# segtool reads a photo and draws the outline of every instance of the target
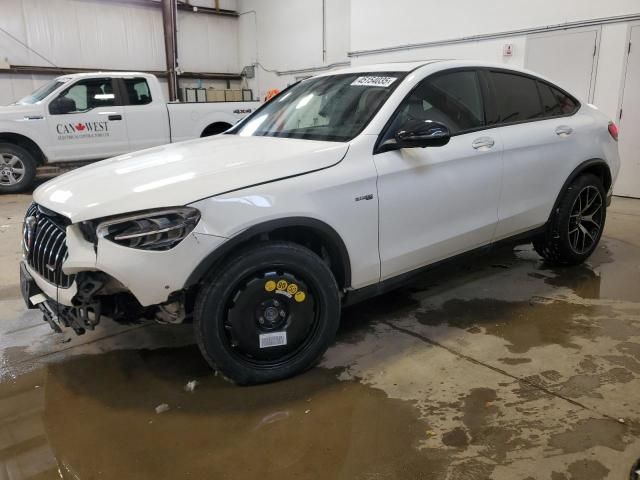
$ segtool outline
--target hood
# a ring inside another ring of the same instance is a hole
[[[36,104],[28,105],[14,104],[16,105],[0,106],[0,120],[17,119],[21,119],[29,115],[38,114],[42,114],[42,107]]]
[[[76,222],[147,209],[185,205],[204,198],[253,185],[302,174],[329,167],[340,162],[348,150],[348,144],[295,139],[264,137],[243,137],[235,135],[222,135],[213,137],[158,147],[105,160],[76,170],[56,178],[40,186],[33,195],[36,202]]]

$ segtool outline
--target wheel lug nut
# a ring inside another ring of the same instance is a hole
[[[259,317],[258,321],[259,321],[260,324],[264,324],[264,319],[263,317]]]
[[[280,310],[280,315],[281,317],[285,317],[286,314],[284,310]]]
[[[278,307],[280,305],[279,301],[275,300],[274,299],[273,305],[274,303],[274,306]]]

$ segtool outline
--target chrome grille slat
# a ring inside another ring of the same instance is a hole
[[[47,248],[51,241],[52,240],[55,227],[52,224],[47,226],[42,238],[40,246],[41,246],[39,253],[39,271],[44,273],[45,278],[49,279],[48,278],[45,259]]]
[[[53,271],[49,270],[50,259],[61,233],[59,230],[54,230],[49,236],[49,240],[47,241],[43,250],[43,267],[46,274],[47,280],[54,283],[54,276],[55,270]]]
[[[46,225],[41,225],[37,227],[35,237],[33,244],[31,248],[33,257],[34,264],[33,266],[39,271],[40,271],[37,264],[38,257],[37,252],[39,252],[38,247],[40,243],[45,231],[47,227]]]
[[[62,265],[67,255],[65,219],[52,212],[45,209],[41,209],[34,202],[27,210],[26,217],[33,217],[37,219],[35,230],[32,234],[32,244],[28,250],[25,249],[25,256],[28,264],[48,282],[61,288],[69,288],[75,280],[75,275],[66,275],[62,270]],[[26,247],[28,241],[26,229],[25,228],[23,242]]]
[[[35,245],[37,254],[35,256],[35,265],[39,272],[43,273],[45,272],[42,266],[42,258],[44,255],[44,247],[45,243],[49,238],[49,233],[53,227],[50,223],[38,222],[43,224],[39,225],[42,229],[42,235],[40,235],[39,239],[36,237]]]
[[[46,262],[47,269],[51,274],[51,281],[54,283],[58,283],[56,278],[57,274],[56,270],[50,271],[48,267],[50,265],[56,266],[57,264],[51,261],[55,258],[53,253],[59,251],[61,245],[65,243],[60,239],[63,239],[64,235],[63,231],[59,231],[54,240],[50,250],[48,258]]]

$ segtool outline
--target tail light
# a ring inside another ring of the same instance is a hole
[[[609,122],[608,126],[608,130],[612,138],[616,141],[618,141],[619,130],[618,129],[617,125],[613,122]]]

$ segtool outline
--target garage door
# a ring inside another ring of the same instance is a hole
[[[621,170],[615,187],[614,194],[619,195],[640,198],[640,134],[639,136],[640,126],[640,26],[634,26],[631,31],[631,50],[628,57],[622,107],[622,117],[620,121],[620,134],[619,145],[621,157]]]
[[[598,38],[598,30],[593,29],[569,32],[557,32],[527,37],[525,64],[526,68],[543,75],[569,90],[583,100],[591,101],[593,92],[594,77],[596,57],[595,55]]]

